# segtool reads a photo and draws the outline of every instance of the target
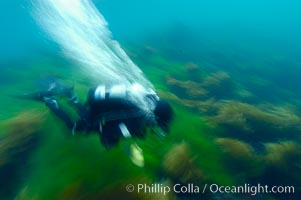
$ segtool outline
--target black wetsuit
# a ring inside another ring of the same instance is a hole
[[[63,109],[61,109],[57,102],[53,99],[49,102],[45,101],[47,106],[60,118],[66,123],[67,127],[71,129],[73,133],[77,132],[88,133],[95,131],[99,133],[101,141],[107,149],[117,144],[120,138],[134,137],[143,138],[146,132],[145,130],[146,126],[150,124],[150,116],[145,111],[141,109],[133,102],[125,98],[110,98],[110,93],[105,93],[102,99],[95,98],[97,87],[94,87],[89,90],[87,102],[85,106],[77,101],[71,101],[77,110],[79,116],[79,120],[75,122],[71,120],[71,119]],[[152,97],[150,96],[145,98]]]

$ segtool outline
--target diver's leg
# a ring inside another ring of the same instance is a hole
[[[86,107],[82,104],[80,102],[78,98],[74,92],[73,90],[68,93],[70,94],[67,94],[68,98],[69,98],[69,102],[75,107],[81,119],[87,119],[89,117],[89,113]]]
[[[103,129],[101,130],[99,130],[99,135],[102,143],[106,149],[110,149],[118,144],[119,140],[121,136],[121,132],[119,128],[117,123],[109,123],[111,124],[107,124],[101,128]]]
[[[47,97],[43,97],[43,100],[49,109],[59,118],[63,120],[68,128],[72,130],[74,129],[75,124],[71,118],[61,109],[57,101],[53,98]]]
[[[90,131],[92,128],[92,122],[91,117],[89,112],[85,106],[79,102],[79,100],[76,95],[73,94],[70,98],[69,96],[69,100],[74,107],[75,107],[80,118],[76,123],[76,127],[75,130],[80,131],[85,131],[86,133]]]
[[[72,101],[72,105],[76,108],[77,111],[79,116],[80,116],[81,119],[85,119],[89,120],[87,119],[91,116],[90,115],[86,107],[78,101],[74,102],[75,101]]]
[[[87,119],[82,116],[81,115],[79,120],[75,122],[69,117],[65,111],[61,109],[57,101],[53,98],[44,97],[43,100],[45,103],[56,116],[64,121],[67,127],[71,130],[72,130],[72,135],[75,135],[75,131],[83,132],[87,132],[91,129],[91,125]],[[77,106],[80,107],[80,106],[81,105]]]

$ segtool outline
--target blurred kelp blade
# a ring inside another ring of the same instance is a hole
[[[20,181],[24,179],[24,173],[29,170],[28,167],[28,159],[38,145],[41,137],[44,115],[38,112],[30,111],[26,111],[7,121],[1,124],[0,147],[0,175],[1,179],[0,183],[1,187],[0,192],[1,196],[8,197],[12,195],[16,191],[20,184]]]

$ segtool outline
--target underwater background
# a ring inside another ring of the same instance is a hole
[[[47,77],[56,77],[74,86],[75,90],[81,101],[85,102],[88,89],[93,85],[102,83],[91,70],[75,59],[37,23],[39,16],[34,13],[36,1],[18,0],[11,1],[3,0],[0,4],[1,31],[0,36],[0,87],[1,91],[0,116],[0,199],[186,199],[300,199],[301,181],[301,55],[301,2],[292,0],[209,0],[188,0],[184,1],[158,0],[147,1],[139,0],[96,0],[92,1],[108,23],[108,28],[112,33],[112,38],[117,41],[129,57],[143,72],[146,78],[151,82],[161,98],[169,101],[174,108],[175,117],[168,135],[163,139],[149,133],[145,140],[136,141],[144,152],[145,165],[142,169],[134,165],[123,151],[122,143],[115,148],[108,151],[101,145],[97,134],[86,135],[73,137],[63,123],[54,116],[43,103],[26,99],[15,98],[17,94],[36,91],[46,86],[39,82]],[[149,185],[157,183],[169,186],[179,183],[185,185],[192,183],[202,188],[206,184],[213,184],[233,186],[243,185],[294,186],[294,194],[259,194],[203,193],[193,194],[129,193],[125,188],[129,183],[135,186],[140,183],[144,183]],[[76,115],[64,98],[60,101],[76,119]],[[103,66],[96,69],[100,77]],[[68,0],[66,5],[74,5]]]

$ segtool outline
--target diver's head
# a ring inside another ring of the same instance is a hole
[[[169,103],[165,101],[159,100],[156,105],[155,109],[154,110],[154,115],[155,115],[158,126],[164,131],[167,132],[169,127],[169,124],[173,117],[173,110]]]

